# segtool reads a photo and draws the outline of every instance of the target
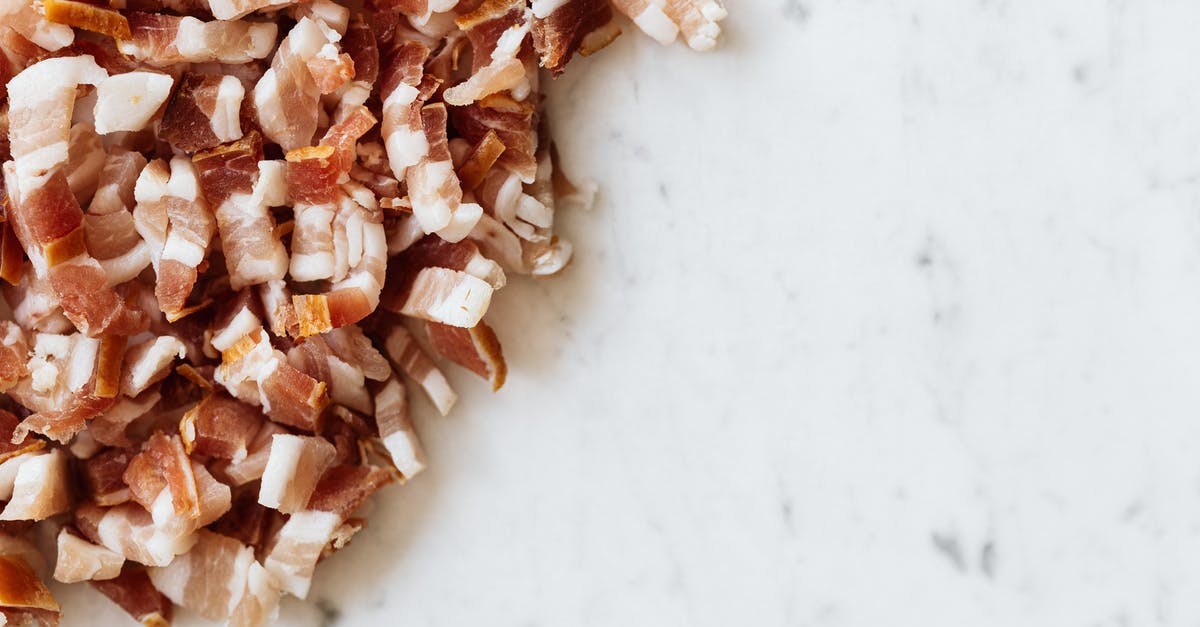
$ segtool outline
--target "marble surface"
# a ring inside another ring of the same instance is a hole
[[[1200,623],[1200,323],[1200,3],[1173,1],[731,0],[723,49],[702,55],[628,34],[602,54],[578,62],[552,89],[550,112],[569,169],[602,185],[596,209],[559,216],[579,255],[567,274],[552,281],[517,281],[499,295],[492,314],[512,370],[507,387],[494,396],[467,374],[453,373],[464,398],[448,419],[418,405],[418,421],[433,467],[415,482],[380,497],[369,529],[319,571],[310,605],[286,604],[288,625],[691,626],[1180,626]],[[99,607],[89,623],[119,625],[116,611]]]

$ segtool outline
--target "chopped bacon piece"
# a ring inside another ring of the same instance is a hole
[[[132,563],[126,563],[117,577],[104,581],[92,581],[91,585],[97,590],[124,610],[132,617],[146,627],[168,627],[173,617],[173,604],[163,595],[154,588],[144,568]]]
[[[434,322],[429,322],[426,327],[431,345],[435,351],[444,357],[470,370],[491,383],[494,391],[499,390],[504,385],[507,369],[500,344],[493,330],[481,321],[475,327],[467,328],[455,327]]]
[[[469,154],[457,168],[459,178],[464,190],[473,191],[482,183],[486,175],[506,149],[494,130],[489,129],[485,135],[478,141]]]
[[[520,102],[502,94],[496,94],[466,106],[451,108],[452,124],[461,136],[477,144],[490,131],[494,131],[506,149],[497,160],[497,164],[519,175],[523,182],[532,183],[536,177],[538,165],[535,154],[538,141],[534,130],[537,126],[536,110],[528,103]]]
[[[385,144],[389,165],[396,179],[404,180],[409,167],[417,165],[429,150],[421,115],[421,108],[424,103],[420,89],[424,72],[424,64],[429,54],[429,49],[418,41],[408,41],[393,52],[381,77],[380,90],[382,101],[381,134]]]
[[[265,58],[273,49],[278,30],[277,24],[269,22],[228,21],[220,20],[205,22],[189,16],[181,17],[157,13],[132,12],[127,15],[132,34],[130,38],[118,42],[119,51],[149,65],[163,67],[182,62],[216,62],[234,64]]]
[[[462,190],[452,164],[447,143],[447,129],[448,113],[444,104],[439,103],[421,108],[421,117],[427,149],[418,162],[406,170],[406,179],[414,214],[424,230],[430,233],[436,232],[448,241],[456,242],[466,237],[482,213],[482,209],[474,203],[462,203]]]
[[[665,45],[674,42],[679,32],[678,26],[664,11],[664,2],[657,2],[650,0],[612,0],[614,6],[633,21],[643,32]]]
[[[343,521],[360,508],[367,498],[392,481],[392,475],[382,468],[366,466],[343,465],[330,468],[318,483],[305,509],[334,513]]]
[[[213,148],[221,144],[239,140],[243,136],[240,119],[240,112],[245,92],[242,82],[233,76],[208,74],[187,73],[181,78],[179,86],[167,107],[162,120],[161,134],[176,150],[192,153]]]
[[[124,557],[108,549],[85,540],[63,527],[57,538],[57,558],[53,579],[65,583],[75,583],[80,581],[113,579],[119,575],[125,561]]]
[[[318,126],[317,104],[322,93],[307,63],[320,54],[337,56],[336,42],[341,38],[339,34],[325,26],[323,21],[303,17],[291,30],[275,52],[270,68],[255,86],[253,95],[259,122],[265,136],[288,151],[309,145]]]
[[[415,381],[425,392],[441,414],[446,415],[457,400],[457,395],[450,386],[444,375],[433,361],[423,350],[409,331],[401,324],[396,323],[390,326],[384,333],[385,354],[395,367]]]
[[[368,414],[372,409],[369,395],[364,387],[365,377],[362,367],[357,363],[343,358],[332,351],[322,336],[314,336],[290,349],[288,353],[289,363],[312,378],[322,381],[326,384],[332,402]]]
[[[148,511],[155,512],[159,496],[165,493],[169,499],[168,503],[176,515],[192,519],[199,518],[201,511],[196,478],[186,452],[178,436],[168,436],[157,432],[149,439],[141,452],[132,458],[123,474],[123,480],[129,487],[132,499],[143,506]]]
[[[259,409],[216,392],[210,395],[185,414],[180,424],[181,435],[188,452],[223,459],[242,460],[248,455],[248,447],[266,419]]]
[[[259,503],[286,513],[298,512],[307,504],[319,480],[333,460],[336,450],[329,442],[319,437],[278,434],[273,436],[269,457],[263,475],[259,495]]]
[[[301,599],[306,598],[317,561],[319,560],[326,545],[332,540],[334,533],[341,521],[336,514],[323,511],[304,511],[293,514],[280,530],[274,546],[264,561],[264,566],[282,589]]]
[[[410,480],[427,466],[424,451],[413,425],[409,414],[406,389],[398,379],[390,378],[379,388],[374,397],[376,422],[381,440],[391,459],[392,463],[406,480]]]
[[[33,2],[25,0],[1,0],[0,5],[0,22],[39,47],[49,51],[56,51],[72,44],[74,40],[74,33],[70,26],[49,21]]]
[[[20,326],[10,321],[0,321],[0,366],[0,393],[12,388],[28,372],[26,367],[28,348],[26,338]],[[0,442],[0,447],[4,446]]]
[[[23,557],[16,553],[0,553],[0,617],[4,617],[6,624],[21,625],[57,625],[60,614],[60,607],[49,590]]]
[[[129,489],[123,478],[124,473],[134,455],[129,449],[110,448],[95,455],[79,464],[79,473],[85,494],[100,506],[112,506],[128,501],[130,497]]]
[[[170,372],[174,359],[186,357],[186,350],[184,344],[173,336],[160,336],[130,347],[126,353],[121,376],[121,393],[132,398],[140,395],[152,385],[164,379]]]
[[[210,620],[223,620],[229,618],[245,591],[247,575],[254,560],[253,551],[236,540],[201,529],[197,534],[197,541],[192,549],[174,559],[169,565],[149,568],[147,572],[155,587],[174,603],[197,612]]]
[[[458,26],[466,31],[474,52],[474,72],[467,81],[445,91],[444,97],[447,104],[459,106],[467,105],[488,95],[507,90],[529,92],[525,66],[517,56],[530,32],[533,16],[532,12],[525,8],[524,0],[487,0],[475,11],[456,19]]]
[[[590,54],[612,42],[622,32],[615,22],[611,6],[607,0],[534,0],[532,8],[534,18],[532,30],[534,47],[539,55],[541,65],[557,76],[563,72],[567,64],[575,53]]]
[[[285,204],[286,194],[281,164],[262,160],[262,137],[256,132],[251,132],[240,140],[196,155],[193,159],[199,170],[202,190],[209,203],[215,207],[215,216],[230,277],[230,286],[236,290],[246,286],[282,279],[286,273],[288,262],[287,253],[275,232],[275,224],[268,207]]]
[[[117,11],[73,0],[44,0],[43,6],[45,17],[48,21],[88,30],[120,39],[128,39],[131,35],[128,20]]]
[[[234,486],[241,486],[259,479],[263,476],[269,456],[274,435],[287,434],[286,430],[281,426],[273,422],[266,422],[250,444],[248,448],[249,453],[244,459],[221,465],[214,465],[214,469],[219,470],[222,477]]]
[[[60,449],[53,449],[47,452],[26,453],[9,461],[23,460],[17,469],[11,498],[0,514],[0,520],[42,520],[50,516],[67,511],[70,504],[70,496],[66,454]]]
[[[229,620],[230,627],[257,627],[274,623],[278,616],[279,603],[281,595],[276,582],[264,566],[255,561],[250,564],[246,579],[246,587],[232,613]]]

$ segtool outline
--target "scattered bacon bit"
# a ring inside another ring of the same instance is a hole
[[[0,0],[0,277],[9,315],[0,324],[0,556],[0,622],[56,624],[59,608],[31,569],[45,563],[33,545],[10,534],[58,535],[53,575],[62,582],[88,581],[147,627],[169,626],[175,603],[236,627],[256,627],[275,621],[282,593],[305,597],[317,563],[365,528],[364,502],[388,484],[415,478],[428,463],[410,413],[406,380],[417,385],[444,415],[458,399],[434,357],[461,365],[500,389],[508,371],[497,336],[482,319],[510,273],[549,276],[569,264],[572,245],[554,235],[555,210],[588,204],[595,186],[573,185],[560,168],[542,116],[541,67],[557,77],[575,55],[590,55],[620,35],[613,8],[663,42],[683,36],[693,48],[711,48],[725,13],[718,0],[472,0],[186,0],[99,3],[88,0]]]
[[[46,19],[50,21],[84,29],[117,38],[126,39],[131,37],[130,27],[127,19],[120,12],[73,0],[44,0],[43,7]]]
[[[495,392],[503,386],[507,373],[507,369],[499,342],[493,330],[482,321],[474,327],[468,328],[455,327],[435,322],[427,322],[427,330],[432,348],[444,357],[470,370],[491,383]]]

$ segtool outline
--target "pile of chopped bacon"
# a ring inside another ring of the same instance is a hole
[[[317,561],[346,544],[365,525],[360,506],[381,487],[419,474],[426,461],[409,415],[408,386],[417,386],[444,415],[457,399],[440,367],[451,361],[501,388],[507,372],[499,341],[483,317],[508,274],[551,276],[568,265],[572,246],[553,234],[555,208],[588,203],[592,190],[572,185],[561,173],[542,121],[539,67],[559,75],[574,55],[595,53],[621,33],[614,8],[660,42],[683,38],[696,50],[714,46],[725,11],[716,0],[368,0],[354,10],[330,0],[0,0],[0,278],[5,282],[0,312],[0,624],[58,624],[59,607],[40,576],[67,583],[87,581],[146,625],[168,625],[175,604],[238,626],[270,623],[283,593],[306,597]]]

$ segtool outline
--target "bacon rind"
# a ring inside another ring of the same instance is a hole
[[[111,37],[129,39],[131,35],[128,21],[122,14],[117,11],[96,6],[73,0],[44,0],[43,7],[45,16],[48,21],[63,24],[106,35]]]

